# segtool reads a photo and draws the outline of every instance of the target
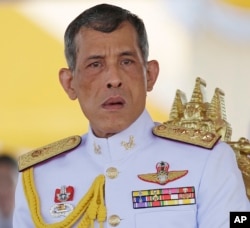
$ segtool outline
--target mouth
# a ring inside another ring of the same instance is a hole
[[[103,108],[107,110],[118,110],[123,108],[125,104],[125,100],[121,97],[119,96],[115,96],[117,97],[110,97],[106,100],[105,101],[102,105],[102,109]]]

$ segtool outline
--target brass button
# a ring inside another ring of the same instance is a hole
[[[111,179],[115,179],[118,175],[118,171],[115,167],[111,167],[107,169],[106,172],[107,176]]]
[[[118,226],[121,220],[119,216],[117,215],[111,215],[108,220],[109,224],[114,227]]]

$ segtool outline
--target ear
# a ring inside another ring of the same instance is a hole
[[[72,73],[69,69],[65,68],[61,68],[63,69],[60,69],[59,74],[59,80],[65,92],[66,92],[70,99],[75,100],[77,98],[77,94],[76,94],[75,90],[72,85],[73,77]]]
[[[151,91],[152,90],[155,83],[158,77],[159,71],[159,65],[157,61],[156,60],[152,60],[147,63],[147,91]]]

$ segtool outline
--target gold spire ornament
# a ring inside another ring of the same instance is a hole
[[[204,90],[206,86],[206,82],[199,77],[196,80],[194,89],[190,100],[188,103],[185,95],[181,90],[177,90],[168,121],[153,128],[153,133],[158,136],[191,144],[210,149],[213,148],[216,143],[219,139],[229,144],[235,152],[238,165],[242,173],[246,189],[247,195],[250,201],[250,144],[249,140],[243,137],[236,141],[231,141],[232,130],[231,125],[227,122],[224,96],[225,96],[224,92],[220,89],[216,88],[210,103],[205,101]]]
[[[170,116],[168,121],[162,124],[157,126],[153,129],[153,133],[158,136],[167,138],[188,143],[207,148],[212,148],[221,137],[224,140],[229,140],[231,135],[231,129],[230,125],[226,120],[224,99],[224,95],[223,91],[217,88],[212,99],[211,103],[204,101],[204,88],[206,84],[204,80],[198,77],[196,80],[195,87],[190,101],[188,103],[185,95],[181,90],[177,90],[174,102],[171,109]]]

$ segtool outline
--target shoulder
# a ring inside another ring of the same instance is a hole
[[[77,147],[81,142],[81,137],[77,135],[73,136],[71,136],[52,143],[36,149],[29,152],[20,156],[19,155],[18,162],[19,171],[22,171],[39,163],[54,157],[63,153],[71,150]]]
[[[153,129],[153,134],[159,137],[164,138],[165,138],[176,141],[189,144],[200,147],[208,149],[212,149],[217,143],[221,137],[220,135],[215,132],[202,131],[199,129],[194,129],[181,126],[177,126],[170,124],[169,124],[163,123],[165,124],[160,124],[156,125]]]

